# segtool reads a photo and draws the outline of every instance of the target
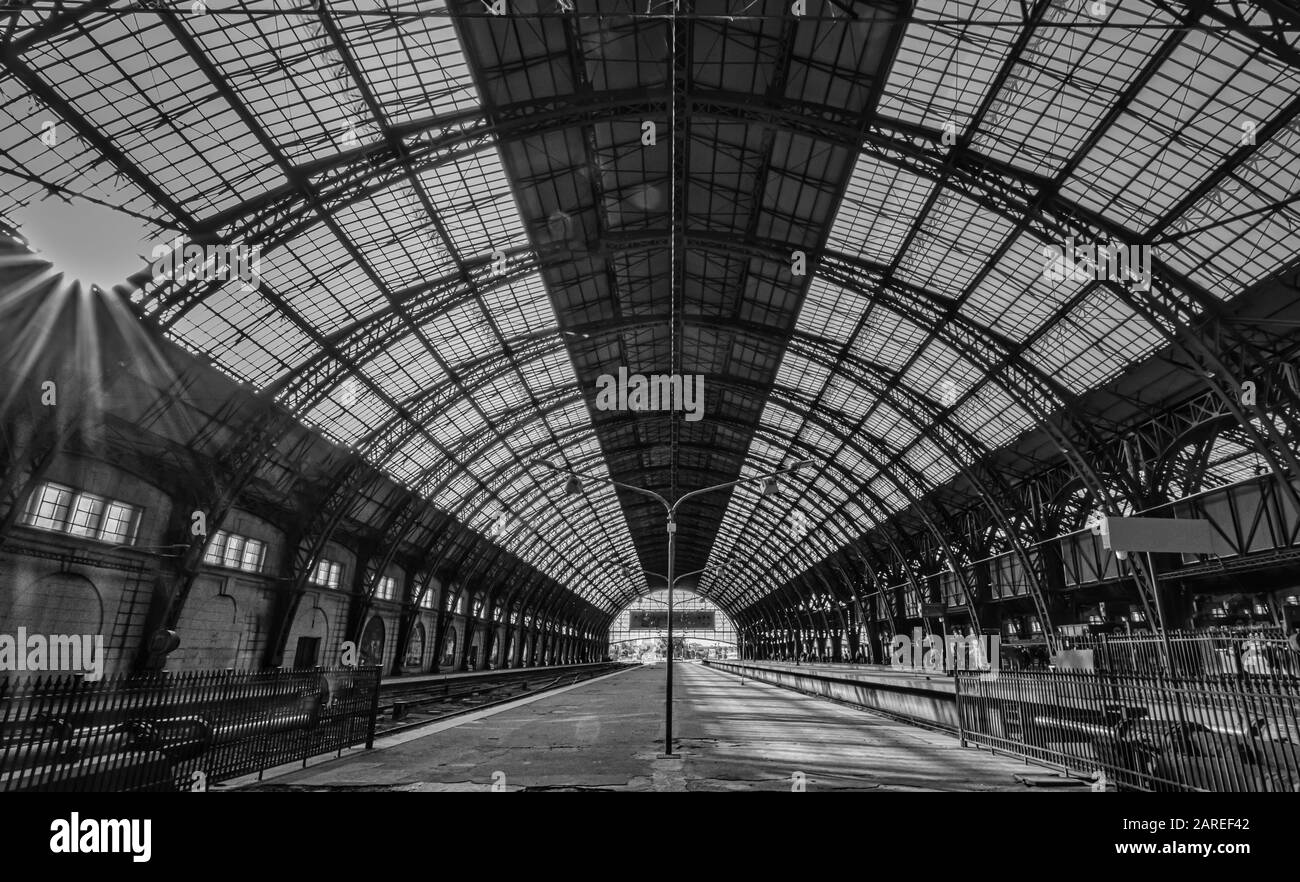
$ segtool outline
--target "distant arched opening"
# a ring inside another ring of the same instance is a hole
[[[694,592],[677,588],[673,598],[673,637],[675,658],[733,658],[737,656],[736,629],[730,618],[712,602]],[[667,655],[668,591],[659,590],[638,598],[616,616],[609,632],[609,653],[612,660],[642,661],[648,663],[661,660]]]

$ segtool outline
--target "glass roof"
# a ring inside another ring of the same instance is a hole
[[[133,299],[141,315],[233,377],[270,392],[335,443],[356,448],[395,479],[607,611],[646,589],[608,561],[656,566],[663,517],[655,505],[612,489],[610,477],[672,495],[818,457],[819,464],[786,481],[782,515],[747,486],[711,498],[683,546],[684,563],[743,560],[741,572],[703,578],[702,593],[730,600],[764,591],[959,475],[974,453],[1002,449],[1038,424],[1011,372],[993,369],[1008,352],[972,348],[973,336],[994,334],[1019,365],[1078,395],[1116,378],[1167,340],[1114,283],[1046,277],[1043,250],[1074,224],[1152,249],[1159,279],[1189,297],[1233,298],[1300,250],[1300,214],[1294,209],[1300,130],[1294,121],[1300,72],[1239,30],[1181,24],[1184,6],[1131,0],[1093,20],[1082,3],[1039,4],[1028,28],[1019,1],[922,0],[901,20],[892,2],[836,4],[783,39],[785,2],[696,2],[696,18],[676,23],[624,0],[577,2],[572,13],[513,15],[491,22],[467,0],[343,0],[320,7],[284,0],[212,0],[203,14],[45,7],[5,13],[12,53],[0,69],[0,219],[22,230],[24,213],[46,198],[86,197],[148,222],[150,247],[175,241],[243,244],[261,249],[257,280],[142,279]],[[592,379],[620,367],[706,376],[705,420],[596,412]],[[563,498],[554,476],[526,465],[540,455],[592,474],[585,495]],[[835,269],[792,278],[789,253],[798,247]],[[691,53],[673,79],[673,28],[689,30]],[[640,149],[646,119],[658,124],[663,151]],[[693,111],[680,132],[670,128],[674,102]],[[60,135],[53,146],[40,137],[48,120]]]

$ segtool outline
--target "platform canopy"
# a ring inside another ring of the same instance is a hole
[[[638,572],[666,570],[664,513],[655,501],[602,484],[607,477],[669,496],[817,459],[767,497],[748,484],[689,503],[680,514],[678,572],[734,560],[732,571],[703,577],[699,592],[733,612],[897,514],[1169,342],[1171,313],[1195,316],[1266,278],[1300,249],[1295,187],[1300,58],[1265,3],[900,0],[510,0],[145,3],[18,1],[0,13],[0,220],[17,229],[46,199],[105,206],[144,229],[132,301],[143,319],[269,397],[611,614],[656,585]],[[255,246],[260,268],[256,281],[185,281],[144,270],[156,244]],[[683,410],[600,410],[600,377],[633,374],[703,376],[701,419]],[[1131,277],[1092,279],[1069,263],[1053,277],[1048,246],[1074,256],[1069,244],[1131,246]],[[535,458],[597,476],[573,496]],[[1140,248],[1153,259],[1143,288]]]

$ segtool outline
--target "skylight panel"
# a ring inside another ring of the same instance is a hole
[[[575,402],[554,412],[547,417],[546,421],[557,435],[563,435],[570,429],[588,426],[590,421],[587,412],[585,402],[580,401]]]
[[[867,386],[840,373],[832,376],[822,392],[823,400],[827,407],[844,415],[847,419],[855,421],[865,416],[875,399],[875,393]]]
[[[259,125],[291,162],[298,164],[331,155],[373,138],[373,121],[361,103],[358,91],[327,32],[311,16],[298,15],[237,16],[187,16],[184,23],[257,120]]]
[[[1300,154],[1300,125],[1292,124],[1263,144],[1235,171],[1167,229],[1172,241],[1159,241],[1154,249],[1156,257],[1218,297],[1229,298],[1278,270],[1300,250],[1300,209],[1291,200],[1300,187],[1300,172],[1294,159]]]
[[[788,348],[784,354],[781,365],[777,372],[776,379],[777,384],[809,395],[815,395],[825,384],[830,374],[829,368],[811,361],[795,352],[793,348]]]
[[[1053,6],[1011,71],[973,143],[980,151],[1039,175],[1053,176],[1080,148],[1168,33],[1144,27],[1153,23],[1172,23],[1173,17],[1140,0],[1136,3],[1105,4],[1104,25],[1087,4],[1059,3]]]
[[[805,496],[805,502],[817,511],[819,519],[822,519],[847,498],[847,493],[839,481],[844,477],[835,469],[831,469],[829,473],[835,476],[835,480],[825,476],[819,477],[813,484],[813,493]]]
[[[539,274],[531,274],[522,280],[506,285],[496,285],[482,292],[484,307],[507,339],[533,335],[557,326],[556,318]]]
[[[329,334],[387,306],[387,302],[360,268],[351,260],[342,244],[324,226],[317,226],[287,244],[262,255],[262,278],[304,319],[322,333]]]
[[[796,416],[776,402],[769,400],[765,406],[760,420],[760,424],[771,428],[779,435],[792,438],[798,430],[801,420]]]
[[[1010,0],[996,0],[990,3],[973,0],[921,0],[914,7],[913,20],[907,28],[887,81],[880,105],[881,112],[906,122],[919,123],[937,130],[951,120],[963,131],[1020,32],[1018,28],[993,28],[953,24],[936,26],[919,22],[965,20],[1012,21],[1021,18],[1021,9]]]
[[[347,378],[307,413],[306,420],[318,427],[328,436],[344,446],[352,446],[371,433],[373,429],[386,424],[395,415],[393,411],[353,378]]]
[[[436,504],[450,511],[457,511],[478,486],[476,481],[463,471],[457,474],[434,498]]]
[[[977,439],[990,449],[995,450],[1009,443],[1024,432],[1034,427],[1036,423],[1033,417],[1018,404],[1008,392],[992,381],[985,381],[976,387],[975,393],[955,410],[953,418],[958,426]]]
[[[891,514],[901,510],[909,504],[906,498],[897,488],[894,482],[882,475],[869,482],[868,489],[871,495]]]
[[[884,162],[869,154],[864,153],[858,156],[846,191],[832,226],[827,244],[829,248],[886,265],[893,261],[936,184],[928,179],[917,176]]]
[[[475,303],[467,302],[438,316],[423,326],[424,333],[428,335],[441,358],[452,365],[462,364],[478,355],[499,349],[499,342],[484,321],[479,307]]]
[[[428,423],[430,431],[439,442],[449,447],[456,445],[461,439],[471,437],[475,432],[484,431],[488,428],[470,398],[458,398]]]
[[[1087,297],[1075,306],[1063,321],[1052,328],[1030,348],[1032,362],[1074,391],[1081,392],[1099,385],[1152,351],[1164,342],[1159,332],[1145,323],[1102,284],[1091,289]]]
[[[818,451],[820,455],[829,456],[841,446],[841,441],[829,431],[813,421],[809,420],[804,422],[800,430],[799,439],[802,445]],[[798,480],[803,476],[796,474],[792,480]]]
[[[535,450],[545,441],[548,436],[544,422],[539,420],[530,422],[514,432],[508,437],[507,442],[515,452],[522,457]]]
[[[1013,229],[1012,221],[992,213],[951,191],[940,194],[926,215],[912,244],[899,262],[897,277],[902,281],[953,298],[966,289]]]
[[[316,351],[316,346],[286,318],[275,311],[257,295],[244,292],[239,282],[230,282],[213,291],[207,298],[178,321],[169,334],[174,337],[182,337],[201,350],[209,353],[230,371],[259,388]]]
[[[386,0],[385,7],[397,14],[392,23],[364,16],[343,16],[338,20],[357,64],[391,123],[400,123],[429,116],[440,116],[477,107],[479,103],[454,25],[450,18],[433,15],[402,17],[400,13],[441,10],[442,4],[416,0]],[[371,11],[368,0],[351,0],[342,6],[342,10]]]
[[[485,480],[490,478],[508,463],[513,462],[515,457],[512,451],[507,447],[499,443],[491,443],[485,450],[475,453],[470,460],[470,467],[473,472]]]
[[[442,459],[441,455],[431,443],[422,435],[417,433],[408,437],[399,449],[385,465],[386,470],[399,482],[409,487],[413,486],[421,471]]]
[[[1243,124],[1271,118],[1300,88],[1300,74],[1289,71],[1262,75],[1257,52],[1240,49],[1238,37],[1197,30],[1188,34],[1089,155],[1063,191],[1066,196],[1134,230],[1146,230],[1237,149],[1246,133]]]
[[[962,312],[978,323],[1016,342],[1020,342],[1049,319],[1052,315],[1077,289],[1079,284],[1071,280],[1057,281],[1047,279],[1046,246],[1036,237],[1026,232],[1018,236],[1003,258],[992,268],[969,298],[963,303]],[[1053,247],[1065,248],[1063,243]]]
[[[512,411],[516,411],[528,404],[530,399],[527,389],[516,382],[513,377],[508,374],[497,378],[488,383],[477,386],[474,391],[474,396],[480,406],[496,421],[505,421],[509,419]],[[520,415],[532,416],[526,412]]]
[[[524,244],[527,238],[516,208],[512,191],[496,151],[481,151],[466,156],[458,161],[433,167],[420,175],[421,183],[431,200],[459,255],[465,259]]]
[[[350,242],[391,291],[451,274],[456,266],[433,228],[421,201],[407,184],[399,184],[380,193],[334,209],[334,216]]]
[[[851,443],[844,446],[835,454],[835,461],[847,474],[854,477],[854,484],[860,476],[868,476],[874,467],[868,459],[859,449],[868,447],[861,438],[855,437],[851,439]]]
[[[199,217],[239,200],[237,181],[258,187],[276,176],[266,173],[267,158],[251,141],[241,140],[242,129],[231,108],[218,98],[214,87],[157,16],[118,16],[101,20],[91,29],[92,39],[81,35],[38,43],[23,60],[64,96],[89,126],[115,143],[135,166]],[[232,165],[231,158],[236,147],[249,150],[244,162]],[[234,175],[233,180],[218,173],[212,163],[219,159]],[[56,115],[66,138],[73,138],[72,128]],[[261,168],[262,174],[250,175],[251,170]]]
[[[904,416],[890,405],[880,400],[876,405],[859,430],[884,441],[891,450],[900,450],[917,435],[918,429],[913,421]]]
[[[900,371],[925,338],[924,329],[877,303],[871,309],[868,320],[859,332],[851,348],[853,354],[868,361]]]
[[[950,457],[928,438],[921,437],[904,458],[911,468],[925,479],[927,486],[922,489],[927,491],[947,482],[956,475],[957,469]]]
[[[977,371],[966,358],[939,340],[932,340],[925,347],[921,355],[905,374],[905,379],[913,390],[942,403],[953,397],[955,391],[961,389],[963,378]]]
[[[363,369],[365,374],[383,389],[390,397],[399,402],[411,400],[438,389],[446,380],[446,375],[441,368],[426,352],[423,345],[415,335],[407,333],[391,344],[383,347]]]
[[[845,291],[814,276],[800,311],[795,331],[818,337],[830,339],[840,343],[847,343],[859,320],[868,308],[868,299]]]

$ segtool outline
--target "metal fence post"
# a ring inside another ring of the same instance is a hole
[[[380,667],[376,666],[373,670],[374,674],[374,681],[371,686],[371,699],[369,711],[369,721],[365,746],[367,750],[373,749],[379,706]]]

